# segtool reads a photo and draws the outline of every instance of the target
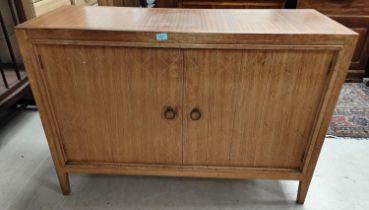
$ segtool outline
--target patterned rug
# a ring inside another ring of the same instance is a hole
[[[334,114],[331,121],[329,129],[327,134],[338,137],[369,138],[369,88],[362,83],[345,83],[340,95]]]

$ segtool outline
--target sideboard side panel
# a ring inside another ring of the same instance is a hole
[[[301,204],[304,203],[315,168],[320,154],[329,125],[341,89],[347,75],[348,70],[355,48],[358,36],[354,36],[352,37],[347,37],[346,41],[343,48],[338,54],[336,62],[332,67],[332,71],[331,80],[324,92],[325,92],[324,100],[322,101],[321,110],[316,121],[316,125],[312,134],[312,141],[307,149],[303,164],[301,170],[303,174],[303,178],[300,182],[299,187],[297,198],[297,202]]]
[[[62,192],[66,195],[70,193],[70,189],[69,178],[68,174],[65,170],[66,158],[60,140],[60,133],[53,114],[54,110],[50,105],[46,89],[40,75],[40,71],[42,70],[42,66],[38,58],[37,54],[35,54],[34,47],[32,44],[32,40],[30,39],[26,30],[16,30],[16,35],[17,39],[25,66],[27,72],[27,76],[30,82],[31,88],[38,108],[50,151],[54,164],[59,181]]]

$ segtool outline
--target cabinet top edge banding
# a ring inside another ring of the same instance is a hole
[[[164,48],[195,48],[208,49],[220,49],[259,50],[267,49],[268,50],[324,50],[337,51],[342,49],[344,45],[338,44],[335,45],[331,44],[304,45],[302,44],[291,45],[277,44],[252,44],[254,43],[246,44],[208,44],[186,43],[162,43],[158,46],[156,43],[144,42],[130,42],[108,41],[93,41],[75,40],[77,41],[69,40],[58,40],[40,39],[36,39],[31,41],[35,46],[40,45],[58,45],[81,46],[99,46],[122,47],[146,47],[153,48],[157,47]]]

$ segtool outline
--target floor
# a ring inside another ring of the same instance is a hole
[[[351,140],[327,139],[320,158],[305,205],[296,205],[295,200],[297,189],[297,182],[289,181],[221,180],[153,177],[101,176],[71,174],[72,195],[64,196],[60,192],[56,176],[38,115],[36,111],[25,111],[20,114],[4,128],[0,129],[0,210],[53,210],[57,209],[70,210],[87,209],[91,210],[106,209],[200,209],[288,209],[339,210],[343,209],[356,210],[369,209],[369,141],[363,140]]]

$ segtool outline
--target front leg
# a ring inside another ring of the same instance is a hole
[[[299,183],[297,198],[296,202],[299,204],[304,204],[311,181],[311,178],[309,179],[310,178],[302,180]]]
[[[57,174],[61,190],[62,190],[63,195],[69,195],[71,191],[70,187],[69,178],[69,174],[64,172],[62,169],[56,169]]]

